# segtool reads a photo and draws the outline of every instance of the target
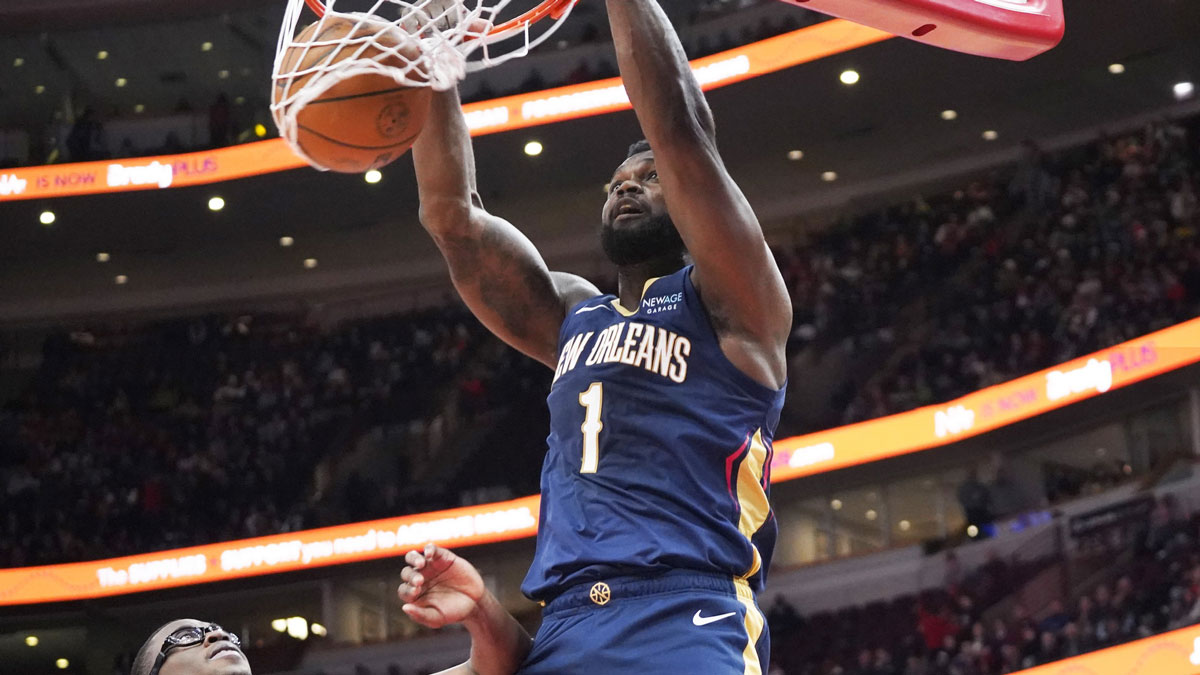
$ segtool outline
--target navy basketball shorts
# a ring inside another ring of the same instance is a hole
[[[742,580],[689,571],[671,571],[655,577],[620,577],[572,587],[547,604],[530,654],[517,674],[522,675],[605,675],[609,674],[716,675],[762,675],[768,669],[769,633],[750,587]]]

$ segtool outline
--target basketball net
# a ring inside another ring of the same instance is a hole
[[[289,0],[277,45],[272,80],[276,92],[283,91],[287,94],[272,101],[271,113],[281,135],[298,155],[307,159],[296,140],[298,128],[296,117],[300,110],[341,81],[364,74],[384,75],[402,87],[429,87],[441,92],[456,86],[468,73],[489,68],[525,55],[554,34],[567,18],[576,0],[559,0],[542,4],[555,9],[524,14],[533,20],[499,22],[499,14],[514,0],[375,0],[368,12],[338,12],[338,0]],[[318,25],[310,42],[295,40],[307,6],[322,10],[321,25],[335,18],[353,23],[353,29],[338,37],[321,40],[322,26]],[[294,66],[307,63],[315,56],[310,66],[301,69]],[[283,72],[289,59],[292,72]],[[340,0],[343,8],[351,0]]]

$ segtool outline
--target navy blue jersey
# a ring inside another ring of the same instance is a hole
[[[614,296],[597,296],[571,309],[560,331],[558,367],[548,401],[552,424],[541,479],[542,501],[536,557],[521,589],[531,598],[546,601],[572,585],[625,575],[644,575],[673,570],[694,570],[745,579],[755,592],[762,587],[776,538],[776,524],[768,502],[771,444],[785,395],[753,380],[725,358],[692,280],[690,267],[646,283],[640,306],[633,313],[621,307]]]

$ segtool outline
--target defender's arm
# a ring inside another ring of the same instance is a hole
[[[786,377],[785,347],[791,324],[792,309],[786,287],[749,203],[726,170],[717,150],[713,117],[676,34],[664,12],[654,0],[606,0],[620,72],[643,131],[652,148],[668,210],[696,264],[693,278],[722,338],[722,346],[735,364],[765,385],[781,387]]]
[[[420,221],[436,242],[449,266],[453,283],[468,306],[484,325],[507,343],[552,368],[556,365],[558,333],[567,310],[578,302],[599,293],[592,284],[576,276],[550,272],[533,244],[510,223],[485,211],[475,185],[475,168],[470,138],[456,90],[434,94],[427,123],[412,149],[420,198]]]
[[[422,552],[411,551],[405,556],[406,565],[401,574],[403,582],[397,591],[405,613],[420,624],[437,629],[455,623],[462,623],[471,635],[470,661],[436,675],[510,675],[516,672],[531,649],[531,639],[523,628],[486,588],[478,572],[469,562],[450,551],[428,543]]]

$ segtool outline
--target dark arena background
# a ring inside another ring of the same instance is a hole
[[[1190,0],[1065,0],[1066,33],[1060,45],[1025,62],[969,56],[881,33],[776,0],[662,0],[709,95],[724,160],[757,212],[793,300],[787,399],[769,465],[780,535],[762,605],[772,637],[770,675],[1200,674],[1200,98],[1200,4]],[[192,615],[236,631],[256,675],[419,675],[463,662],[470,640],[458,627],[431,632],[405,617],[396,596],[405,552],[434,540],[470,558],[500,602],[532,632],[542,613],[518,588],[533,555],[551,372],[494,339],[459,302],[437,250],[419,225],[415,171],[408,156],[366,176],[315,172],[279,139],[269,108],[272,65],[285,2],[272,0],[3,0],[0,4],[0,674],[125,675],[140,644],[163,621]],[[640,131],[621,94],[603,2],[581,0],[559,32],[525,57],[469,75],[462,85],[484,202],[527,232],[552,268],[578,273],[609,293],[617,282],[596,238],[606,182]]]

